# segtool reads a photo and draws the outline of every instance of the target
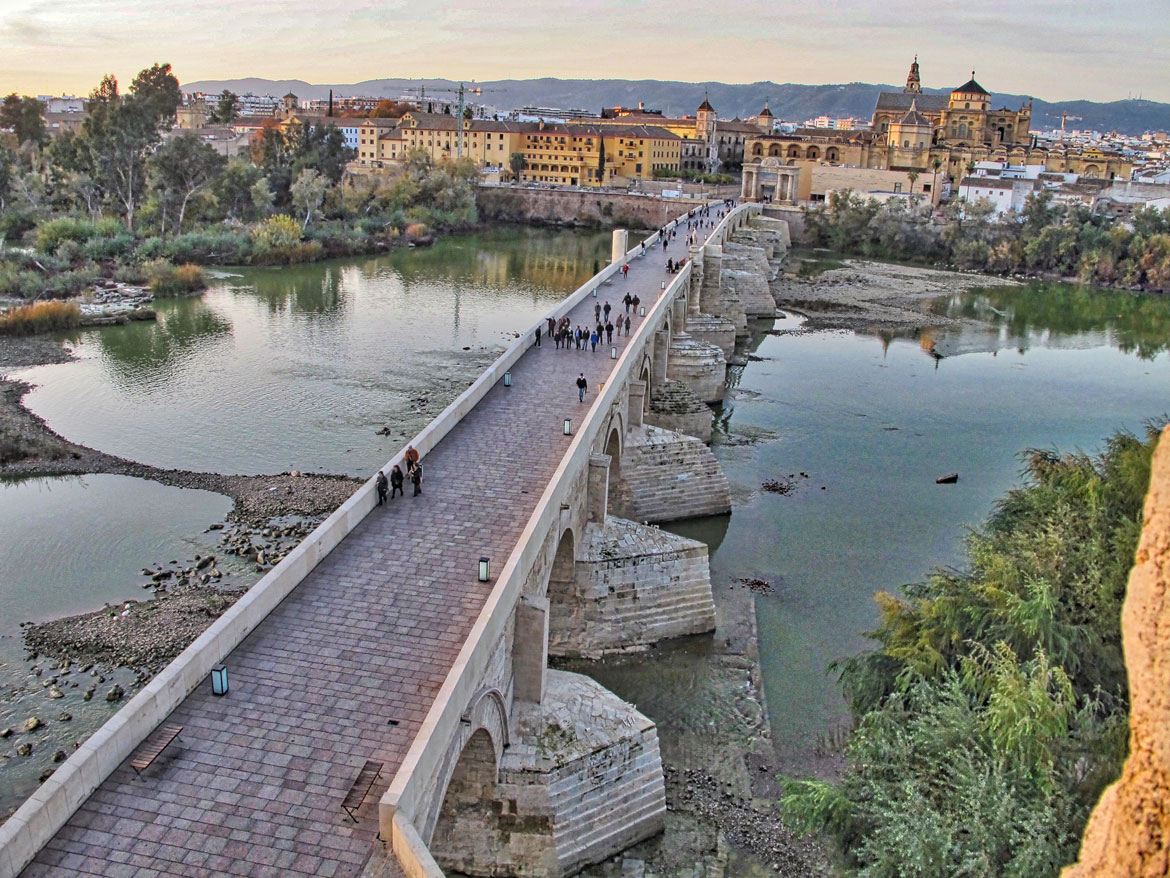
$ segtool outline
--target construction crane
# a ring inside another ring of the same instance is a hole
[[[464,130],[463,122],[466,94],[481,95],[485,92],[480,86],[466,86],[462,81],[457,89],[443,88],[430,88],[431,93],[448,94],[458,95],[458,110],[456,126],[456,158],[461,158],[463,154]],[[418,95],[420,102],[425,100],[428,89],[424,86],[417,89],[406,89],[407,93]]]

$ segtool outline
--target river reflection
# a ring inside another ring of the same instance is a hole
[[[445,238],[429,249],[399,249],[385,255],[292,267],[228,269],[200,298],[157,301],[158,322],[103,328],[73,335],[78,361],[35,368],[18,375],[36,386],[25,402],[54,429],[73,440],[118,455],[165,467],[236,473],[311,470],[363,474],[381,464],[471,382],[508,342],[594,273],[609,254],[611,234],[514,228]]]
[[[961,333],[948,328],[924,332],[924,338],[933,339],[932,349],[945,356],[981,349],[993,350],[1010,347],[1025,351],[1034,345],[1090,347],[1108,345],[1143,359],[1153,359],[1170,347],[1170,299],[1153,295],[1110,290],[1060,283],[1033,282],[1020,286],[1001,286],[972,290],[935,300],[931,304],[931,312],[949,317],[974,319],[986,322],[991,328],[979,334],[966,327]]]

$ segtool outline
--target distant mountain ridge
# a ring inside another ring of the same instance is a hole
[[[649,80],[576,80],[545,78],[541,79],[488,81],[475,83],[485,92],[469,99],[506,109],[528,105],[597,111],[606,106],[636,106],[639,101],[670,116],[693,114],[706,95],[721,118],[748,117],[757,114],[768,100],[776,118],[799,122],[817,116],[870,118],[880,91],[900,91],[902,86],[862,83],[816,85],[764,82],[745,84],[707,83]],[[1086,101],[1049,102],[1033,100],[1033,129],[1060,128],[1061,113],[1082,118],[1068,120],[1069,129],[1093,129],[1135,135],[1151,131],[1170,131],[1170,104],[1141,100],[1125,100],[1102,103]],[[227,88],[237,93],[283,95],[292,91],[302,100],[326,98],[331,88],[335,94],[397,98],[413,88],[452,89],[459,83],[443,79],[378,79],[349,84],[312,84],[299,80],[244,79],[184,82],[183,90],[217,93]],[[1016,109],[1028,99],[1024,95],[992,94],[993,106]],[[926,93],[945,94],[950,89],[924,89]],[[436,91],[436,97],[449,97]]]

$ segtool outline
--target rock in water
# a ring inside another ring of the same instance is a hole
[[[56,685],[51,685],[48,690],[47,696],[52,699],[58,699],[64,697],[64,695],[61,691]]]
[[[30,732],[40,728],[43,724],[39,718],[35,716],[31,716],[23,723],[23,730],[26,732]]]
[[[53,763],[58,763],[63,762],[67,757],[67,753],[63,750],[59,750],[54,753],[53,758]]]
[[[67,712],[63,712],[58,716],[58,721],[63,722],[68,722],[72,720],[72,714]]]
[[[32,751],[32,744],[27,742],[19,744],[16,749],[17,755],[24,757],[30,755]]]
[[[113,702],[120,701],[124,695],[124,689],[119,684],[115,684],[108,692],[105,699],[109,702]]]

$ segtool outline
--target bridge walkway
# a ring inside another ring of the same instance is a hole
[[[547,337],[541,347],[529,349],[512,369],[513,387],[496,386],[424,459],[423,495],[400,497],[370,513],[224,661],[230,673],[230,694],[217,698],[201,685],[165,721],[183,727],[183,737],[140,779],[126,760],[103,782],[22,873],[27,877],[70,876],[359,875],[368,859],[378,827],[377,804],[404,757],[493,586],[477,581],[477,559],[489,555],[495,572],[502,568],[571,441],[562,431],[563,418],[583,419],[597,387],[617,364],[600,344],[596,353],[558,350]],[[599,289],[598,300],[623,310],[620,300],[627,288],[649,306],[659,296],[667,258],[686,258],[685,224],[665,252],[659,244],[631,263],[629,275]],[[367,758],[386,764],[353,824],[340,805]],[[592,325],[594,299],[586,298],[569,314],[574,324]],[[575,379],[583,370],[591,387],[585,405],[578,402]],[[632,336],[640,320],[633,314]]]

